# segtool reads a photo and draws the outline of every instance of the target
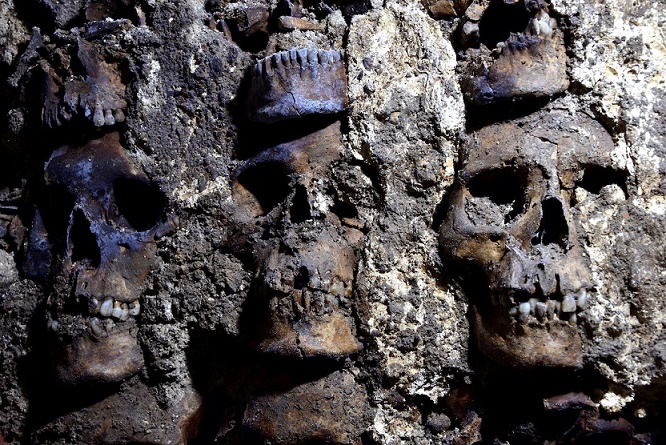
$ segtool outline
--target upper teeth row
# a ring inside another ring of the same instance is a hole
[[[138,299],[130,303],[119,302],[110,297],[106,297],[100,304],[99,300],[93,298],[91,302],[92,304],[93,313],[98,314],[104,317],[112,317],[120,321],[126,321],[130,316],[134,317],[140,314],[140,304]]]
[[[588,294],[586,290],[582,289],[575,293],[569,293],[564,296],[561,302],[559,301],[547,299],[544,302],[537,298],[531,298],[526,302],[522,302],[510,308],[508,314],[513,317],[524,318],[530,315],[540,320],[544,320],[557,318],[561,318],[562,315],[567,314],[571,317],[575,317],[575,313],[585,309],[588,298]]]

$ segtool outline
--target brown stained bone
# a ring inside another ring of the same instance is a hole
[[[52,204],[42,209],[45,222],[33,227],[27,258],[43,256],[46,245],[55,260],[54,290],[48,300],[48,326],[53,338],[59,378],[66,383],[117,382],[135,373],[143,367],[142,354],[136,339],[136,319],[140,312],[144,283],[155,261],[156,253],[155,239],[173,229],[173,223],[162,223],[164,197],[126,154],[115,132],[80,147],[64,147],[55,151],[45,166],[45,177]]]
[[[318,380],[299,385],[282,392],[257,396],[249,402],[244,414],[243,426],[254,434],[271,443],[279,443],[285,445],[297,445],[307,443],[346,444],[360,444],[360,434],[367,429],[370,419],[365,417],[370,410],[365,389],[354,380],[353,376],[348,373],[338,371]]]
[[[473,328],[479,349],[490,358],[505,365],[522,368],[545,367],[577,367],[582,365],[582,348],[576,320],[584,314],[585,304],[594,289],[589,264],[581,245],[575,219],[576,209],[573,194],[576,187],[584,187],[587,172],[603,172],[600,178],[618,178],[610,156],[614,144],[607,132],[597,123],[582,115],[571,115],[554,109],[540,112],[516,122],[491,125],[473,134],[466,147],[467,161],[458,173],[449,204],[450,210],[440,230],[440,248],[454,263],[470,271],[470,280],[488,283],[484,296],[472,300]]]
[[[346,72],[340,53],[336,51],[309,49],[296,49],[273,54],[259,61],[251,70],[251,85],[248,100],[248,112],[251,120],[268,123],[293,118],[298,118],[310,115],[322,115],[342,112],[348,106]]]
[[[57,49],[54,58],[59,61],[58,66],[54,67],[42,63],[42,67],[45,72],[43,121],[49,127],[57,127],[76,117],[87,120],[97,127],[110,126],[124,121],[127,104],[126,95],[126,87],[121,75],[122,54],[107,54],[101,41],[94,41],[79,37],[76,42],[76,51],[73,56],[78,63],[70,63],[70,56],[64,49]],[[124,20],[112,22],[90,23],[88,29],[89,37],[97,37],[101,34],[119,31],[128,27],[130,22]],[[78,72],[78,66],[82,67],[82,71]]]
[[[267,300],[265,319],[255,338],[255,346],[259,351],[294,357],[344,357],[359,351],[361,346],[355,336],[355,329],[351,311],[355,256],[347,241],[332,230],[325,230],[305,246],[290,246],[289,253],[283,253],[286,241],[277,242],[260,254],[259,279],[258,283],[260,298]],[[336,221],[330,224],[334,226],[340,223]]]
[[[523,32],[510,34],[509,38],[502,42],[498,42],[496,48],[488,48],[482,42],[485,28],[480,27],[480,21],[493,1],[474,2],[466,13],[461,29],[463,45],[467,47],[462,63],[464,73],[462,81],[462,86],[467,100],[475,104],[484,104],[514,98],[551,96],[566,91],[569,85],[566,69],[567,59],[563,32],[557,28],[556,20],[549,15],[546,3],[534,7],[531,3],[524,8],[532,11],[532,16]],[[498,16],[497,21],[504,20]]]
[[[361,346],[356,338],[351,304],[355,262],[354,247],[362,236],[359,230],[343,227],[339,218],[329,210],[322,210],[317,204],[325,190],[320,183],[326,184],[331,164],[340,158],[342,147],[340,123],[336,122],[293,141],[270,148],[245,162],[236,173],[233,189],[237,220],[251,228],[285,225],[285,233],[258,240],[246,248],[254,258],[257,271],[253,286],[253,301],[261,308],[254,318],[259,324],[251,335],[253,344],[259,351],[294,357],[343,357],[359,351]],[[285,195],[279,200],[268,199],[266,195],[284,186]],[[267,177],[273,171],[285,176],[282,184],[271,183]],[[294,220],[293,208],[300,205],[305,216],[303,220]]]

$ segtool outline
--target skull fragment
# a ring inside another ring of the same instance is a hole
[[[594,290],[590,268],[576,225],[576,189],[600,182],[589,178],[613,181],[626,176],[610,159],[613,143],[608,133],[596,122],[584,116],[572,116],[560,110],[541,111],[519,121],[488,126],[472,135],[466,149],[466,160],[458,175],[450,196],[449,211],[440,231],[440,244],[443,254],[462,270],[471,305],[473,331],[479,348],[486,356],[505,365],[522,368],[543,367],[579,367],[582,363],[582,348],[577,323],[584,315],[585,303]]]
[[[567,59],[562,31],[557,28],[557,21],[549,13],[548,4],[542,0],[529,0],[514,2],[498,0],[477,0],[469,6],[462,21],[461,38],[463,49],[461,64],[463,74],[462,85],[467,100],[475,104],[483,104],[511,98],[551,96],[567,90],[569,83],[566,73]]]
[[[237,219],[247,239],[239,248],[252,258],[257,269],[251,297],[260,315],[252,317],[263,321],[253,331],[253,343],[259,351],[294,357],[343,357],[358,351],[361,344],[356,340],[351,301],[355,262],[354,247],[363,236],[354,223],[353,210],[343,203],[331,174],[332,165],[340,161],[343,148],[340,123],[334,115],[346,102],[346,80],[339,54],[328,51],[303,50],[278,53],[259,62],[253,73],[253,105],[250,114],[253,119],[268,122],[291,119],[304,114],[316,115],[304,126],[302,119],[280,124],[283,129],[291,126],[297,130],[290,141],[267,148],[241,164],[235,175],[233,190]],[[298,82],[301,77],[306,84],[317,88],[306,88]],[[338,211],[343,206],[348,213]]]
[[[70,383],[119,381],[137,372],[143,365],[143,356],[136,337],[137,331],[136,318],[140,314],[141,296],[145,289],[145,281],[156,259],[156,239],[172,230],[173,222],[163,223],[165,198],[126,154],[116,133],[111,133],[80,147],[63,147],[54,152],[45,167],[45,178],[51,204],[43,208],[33,222],[31,241],[27,256],[28,264],[33,253],[40,259],[48,248],[53,259],[52,278],[53,289],[47,301],[49,330],[54,342],[53,352],[56,358],[56,370],[60,380]]]

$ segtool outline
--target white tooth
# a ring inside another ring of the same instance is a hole
[[[559,309],[555,301],[553,300],[548,300],[546,303],[547,316],[552,319],[557,313],[558,315]]]
[[[562,312],[566,313],[570,313],[575,312],[576,308],[576,300],[573,294],[567,294],[563,299],[561,306],[561,308]]]
[[[530,312],[530,304],[527,302],[522,302],[518,307],[518,311],[523,315],[528,315]]]
[[[536,298],[530,298],[528,301],[528,302],[530,306],[530,310],[533,314],[538,302],[538,299]]]
[[[113,311],[113,299],[109,297],[107,297],[102,304],[99,312],[101,316],[107,317],[111,316],[111,315]]]
[[[114,305],[111,316],[117,319],[120,319],[123,313],[123,311],[120,303],[116,301],[115,303],[114,301]]]
[[[104,329],[108,332],[113,329],[114,325],[115,327],[115,323],[112,319],[108,318],[104,320],[104,326],[103,324]]]
[[[518,314],[518,306],[511,308],[508,313],[510,315],[508,316],[514,317]]]
[[[92,121],[95,126],[100,127],[104,125],[104,114],[102,108],[99,106],[97,106],[94,111],[93,117]]]
[[[93,297],[89,299],[89,309],[90,313],[98,313],[100,308],[100,304],[98,299],[97,299]]]
[[[545,318],[547,314],[547,307],[546,303],[540,302],[539,301],[536,305],[534,312],[540,320],[546,319]]]
[[[105,331],[101,324],[99,319],[97,318],[93,318],[90,324],[92,333],[97,337],[102,337],[105,333]]]
[[[129,312],[128,310],[129,315],[134,316],[135,316],[139,315],[140,311],[140,304],[138,300],[135,301],[129,304]]]
[[[578,323],[577,322],[577,316],[574,312],[569,319],[569,323],[574,324]]]
[[[119,318],[120,321],[126,321],[129,317],[129,311],[128,306],[126,303],[122,303],[121,306],[121,310],[122,310],[121,314]]]
[[[578,291],[577,296],[577,305],[580,310],[584,310],[585,309],[588,298],[588,294],[586,290],[582,289]]]
[[[108,109],[104,112],[104,123],[109,126],[115,124],[115,119],[112,114],[112,110]]]

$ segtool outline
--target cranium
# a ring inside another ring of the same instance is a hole
[[[264,323],[256,333],[255,342],[259,350],[290,356],[344,356],[358,351],[360,346],[355,337],[350,300],[354,276],[355,257],[353,247],[362,234],[354,228],[343,226],[339,217],[327,207],[333,203],[322,202],[322,185],[326,185],[329,164],[338,158],[341,146],[339,121],[327,127],[297,140],[272,148],[247,161],[241,166],[234,188],[237,202],[243,203],[241,209],[259,222],[263,230],[282,225],[283,229],[259,240],[253,246],[257,274],[254,283],[254,296],[264,315]],[[276,182],[262,182],[268,173]],[[283,195],[270,195],[282,188]]]
[[[310,122],[291,141],[271,147],[243,162],[236,173],[233,189],[238,221],[244,221],[253,238],[242,248],[252,254],[257,270],[253,286],[253,299],[264,321],[255,332],[254,343],[260,351],[300,357],[339,357],[359,351],[360,345],[356,339],[350,300],[353,285],[355,258],[353,246],[362,237],[360,230],[342,224],[341,216],[333,212],[339,204],[332,195],[335,185],[331,177],[331,165],[340,159],[343,148],[339,121],[324,118]],[[253,118],[263,121],[276,121],[309,114],[319,115],[337,112],[346,102],[346,78],[340,78],[341,67],[339,53],[332,57],[331,52],[309,50],[278,53],[259,62],[253,73],[253,102],[257,108],[250,111]],[[307,88],[298,81],[302,78],[305,84],[316,88]],[[302,127],[301,121],[296,121],[295,127]]]
[[[589,266],[576,227],[575,189],[593,183],[591,176],[612,182],[624,174],[614,168],[610,156],[613,144],[609,134],[596,122],[584,116],[572,116],[564,112],[552,110],[537,113],[520,121],[491,125],[473,134],[466,148],[467,159],[458,174],[450,196],[449,212],[440,230],[440,242],[443,253],[455,263],[466,266],[472,311],[472,323],[479,349],[490,358],[506,365],[525,368],[538,366],[551,367],[576,367],[582,364],[581,340],[577,328],[577,321],[594,286]]]
[[[57,372],[61,380],[74,383],[99,381],[104,382],[119,381],[137,372],[143,365],[143,357],[136,338],[136,318],[140,312],[140,299],[145,288],[144,283],[155,260],[157,238],[170,230],[173,225],[159,223],[164,214],[164,196],[126,154],[115,132],[79,147],[63,147],[54,152],[45,167],[45,179],[52,205],[41,212],[45,218],[35,217],[31,237],[31,249],[42,255],[47,245],[55,259],[53,267],[54,286],[48,302],[48,324],[56,339]]]
[[[497,0],[477,0],[469,6],[462,21],[461,36],[464,52],[462,63],[463,72],[462,85],[468,100],[478,105],[517,97],[532,97],[549,96],[565,91],[569,84],[566,72],[567,59],[562,31],[557,28],[557,20],[549,15],[548,4],[542,0],[507,1]]]

